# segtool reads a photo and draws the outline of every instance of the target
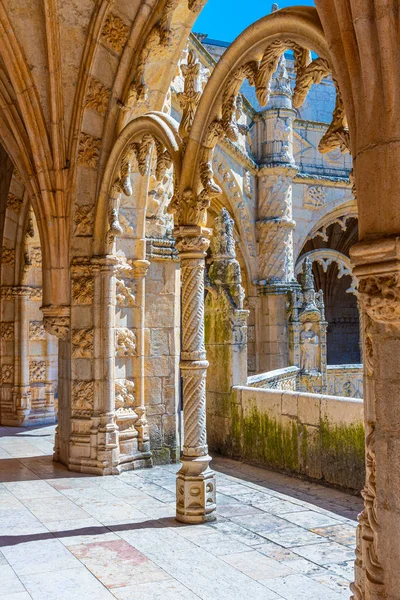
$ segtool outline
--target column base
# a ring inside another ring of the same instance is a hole
[[[210,469],[209,464],[211,460],[210,455],[198,457],[181,457],[182,466],[180,470],[177,474],[177,499],[176,520],[183,523],[192,524],[197,524],[209,522],[216,519],[216,477],[214,472]]]

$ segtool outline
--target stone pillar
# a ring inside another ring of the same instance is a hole
[[[362,243],[352,248],[351,254],[355,274],[359,279],[359,295],[363,310],[364,400],[366,438],[366,484],[363,491],[365,507],[359,518],[356,555],[355,580],[351,587],[355,600],[394,600],[399,598],[400,574],[398,567],[400,559],[400,547],[398,543],[400,532],[400,376],[400,241],[398,237]]]
[[[206,251],[209,245],[209,230],[199,225],[177,227],[174,231],[181,263],[182,305],[182,332],[181,367],[184,423],[184,442],[181,468],[177,475],[177,520],[186,523],[201,523],[215,519],[216,504],[215,473],[209,468],[210,459],[206,438],[206,373],[208,365],[206,358],[204,339],[204,276]]]
[[[259,366],[261,372],[286,367],[288,363],[287,325],[286,312],[287,292],[295,285],[293,247],[293,230],[295,223],[292,218],[292,180],[297,171],[293,156],[293,123],[295,112],[292,107],[292,95],[283,55],[271,84],[270,100],[257,125],[258,146],[260,163],[258,191],[258,219],[256,224],[258,239],[259,271],[259,291],[261,298],[262,327],[261,350]]]
[[[145,280],[150,264],[148,260],[134,260],[132,264],[133,266],[133,275],[136,282],[136,303],[138,310],[137,339],[137,350],[138,372],[136,388],[136,412],[139,418],[135,425],[135,427],[138,432],[138,450],[143,453],[143,462],[142,466],[151,466],[151,460],[149,430],[148,422],[146,417],[145,398],[144,373],[145,347],[144,331],[145,317]]]
[[[247,319],[250,312],[243,309],[244,299],[244,291],[241,285],[241,276],[240,265],[236,259],[235,244],[233,233],[234,223],[225,207],[215,220],[211,246],[212,262],[209,269],[207,285],[208,293],[205,304],[205,325],[207,357],[210,363],[207,379],[207,402],[208,438],[211,448],[224,453],[232,451],[232,424],[231,403],[232,385],[247,385]]]
[[[14,408],[18,424],[22,425],[28,419],[31,407],[31,396],[29,366],[29,326],[28,305],[30,298],[30,287],[26,288],[22,287],[16,288],[15,300],[17,305],[17,320],[15,324],[16,331],[15,348],[15,368],[17,375],[16,385],[14,393]]]
[[[94,344],[98,343],[98,347],[100,351],[100,361],[97,361],[100,368],[95,377],[99,382],[99,397],[98,418],[94,417],[93,421],[98,421],[96,441],[97,466],[103,474],[118,473],[119,454],[118,427],[116,423],[115,406],[115,318],[116,296],[116,273],[118,261],[114,256],[105,256],[92,259],[94,267],[95,281],[95,298],[99,300],[98,308],[100,320],[94,334]],[[96,294],[97,285],[99,294]]]

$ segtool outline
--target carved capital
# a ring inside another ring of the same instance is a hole
[[[59,306],[51,305],[49,306],[42,306],[41,308],[43,315],[43,321],[45,329],[48,333],[55,336],[60,339],[65,339],[67,338],[70,326],[70,306]]]
[[[392,238],[357,244],[351,250],[351,256],[354,267],[354,273],[359,279],[358,290],[361,304],[366,312],[373,321],[390,325],[400,326],[400,238]]]
[[[176,239],[176,247],[178,250],[180,255],[185,255],[185,258],[200,258],[205,256],[210,243],[211,230],[207,228],[199,226],[184,226],[175,228],[173,233]]]

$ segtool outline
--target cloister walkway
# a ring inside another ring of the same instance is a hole
[[[348,586],[353,577],[356,515],[361,508],[361,499],[327,488],[218,457],[212,462],[217,473],[218,495],[218,520],[208,525],[186,526],[175,522],[175,465],[122,474],[118,477],[102,477],[73,474],[51,460],[54,428],[14,429],[2,427],[0,433],[0,600],[103,600],[115,598],[122,600],[195,600],[242,600],[246,597],[256,600],[344,600],[350,597]]]

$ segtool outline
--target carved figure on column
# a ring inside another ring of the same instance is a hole
[[[300,334],[301,355],[300,366],[301,370],[305,373],[310,373],[318,371],[317,354],[319,343],[319,337],[312,329],[313,323],[308,321],[304,323],[303,328]]]

